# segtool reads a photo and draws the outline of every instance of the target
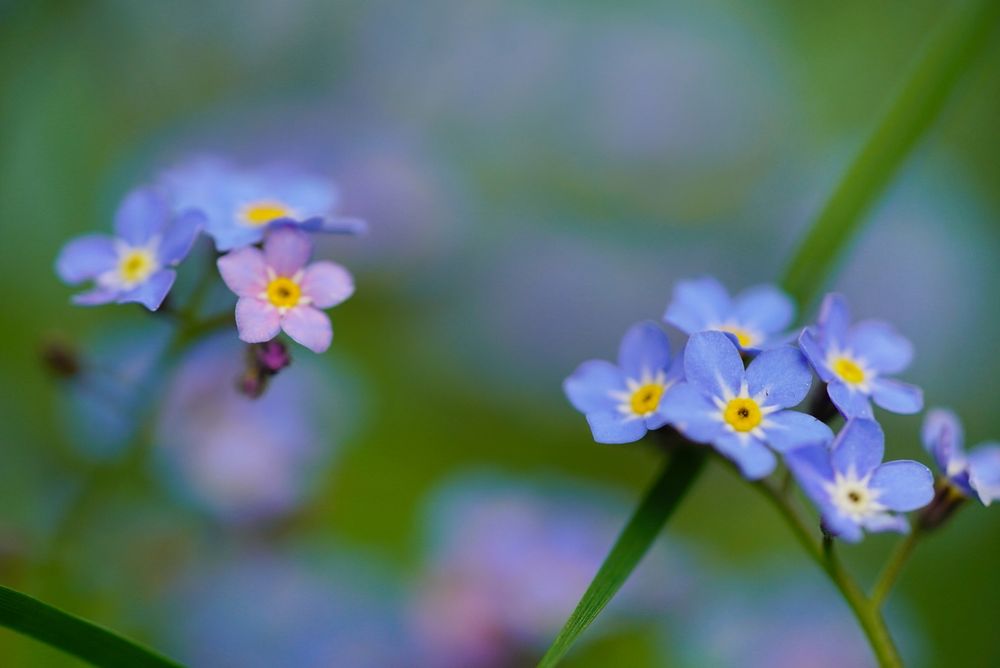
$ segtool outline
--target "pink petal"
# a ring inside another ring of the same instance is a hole
[[[245,247],[222,256],[217,261],[217,265],[224,281],[229,288],[240,297],[255,297],[265,290],[268,281],[264,256],[256,247]]]
[[[265,301],[249,297],[243,297],[238,300],[236,307],[236,322],[240,339],[249,343],[255,343],[268,341],[274,338],[279,332],[281,324],[281,318],[278,310]]]
[[[279,275],[286,276],[292,276],[304,267],[310,258],[312,251],[312,243],[307,233],[291,226],[282,226],[274,230],[268,235],[264,245],[264,252],[267,265]]]
[[[299,306],[288,311],[283,318],[281,325],[284,330],[292,339],[316,353],[321,353],[327,350],[332,342],[333,334],[331,322],[326,314],[310,306]]]
[[[301,285],[303,295],[310,298],[315,306],[319,308],[329,308],[344,301],[354,293],[354,281],[350,273],[341,265],[327,261],[321,261],[312,264],[306,268]]]

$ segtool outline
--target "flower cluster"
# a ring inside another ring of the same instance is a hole
[[[139,302],[152,312],[161,308],[177,277],[175,268],[187,257],[202,231],[212,238],[219,253],[218,268],[225,284],[237,295],[236,322],[240,338],[250,344],[272,341],[280,331],[316,353],[325,351],[332,342],[332,325],[323,310],[339,304],[354,293],[353,279],[346,269],[330,261],[309,262],[313,251],[312,233],[360,234],[366,229],[363,221],[334,217],[337,190],[326,180],[285,167],[266,167],[248,171],[216,158],[200,158],[165,172],[153,185],[140,188],[126,196],[114,219],[114,235],[86,235],[69,242],[62,250],[55,264],[58,275],[70,285],[91,281],[94,287],[72,298],[80,305]]]
[[[913,358],[913,345],[888,323],[874,320],[852,323],[845,297],[836,293],[825,296],[816,322],[798,331],[788,330],[796,314],[792,300],[774,285],[754,286],[732,299],[717,279],[706,277],[679,283],[663,319],[689,336],[683,350],[674,356],[666,333],[653,322],[644,322],[630,327],[621,344],[617,364],[600,360],[585,361],[563,384],[571,404],[585,415],[596,442],[617,444],[637,441],[652,430],[671,429],[695,443],[708,445],[735,465],[748,480],[759,480],[775,472],[780,459],[819,511],[825,533],[853,542],[861,539],[864,532],[909,531],[904,513],[924,508],[935,499],[935,479],[927,467],[913,460],[883,462],[885,440],[871,403],[893,413],[912,414],[924,408],[921,388],[887,377],[905,370]],[[948,411],[930,411],[924,429],[924,443],[942,472],[939,486],[962,498],[978,496],[985,505],[1000,497],[1000,445],[985,445],[965,455],[959,421]],[[840,414],[845,423],[836,435],[828,424]],[[816,375],[825,386],[807,402]],[[806,401],[807,411],[794,410]]]

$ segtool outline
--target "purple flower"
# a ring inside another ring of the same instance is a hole
[[[843,295],[829,293],[823,302],[817,324],[804,330],[799,339],[800,347],[822,380],[828,384],[827,389],[830,398],[845,417],[873,417],[869,397],[884,409],[897,413],[908,414],[919,412],[923,406],[923,394],[921,388],[883,376],[900,372],[908,366],[913,356],[913,346],[888,323],[874,320],[863,321],[851,326],[849,309]]]
[[[664,320],[688,334],[706,331],[721,331],[731,334],[741,350],[756,350],[782,343],[782,334],[792,322],[795,310],[793,301],[777,287],[770,285],[760,285],[748,288],[734,298],[730,298],[724,286],[714,278],[707,277],[679,282],[675,287],[673,299],[664,316]]]
[[[129,194],[118,209],[114,223],[116,236],[96,234],[82,236],[65,245],[56,261],[56,272],[65,283],[75,285],[89,280],[95,282],[92,290],[73,296],[74,303],[85,305],[138,302],[153,312],[159,308],[177,277],[172,268],[186,257],[202,227],[204,218],[200,213],[188,210],[175,217],[167,200],[155,189],[141,188]]]
[[[855,418],[848,421],[829,448],[810,445],[786,453],[785,461],[801,487],[817,506],[827,532],[851,542],[861,541],[863,529],[872,532],[894,531],[904,533],[910,531],[906,517],[894,514],[916,510],[930,503],[934,496],[933,476],[927,467],[915,461],[905,460],[882,463],[884,452],[884,434],[878,423],[867,418]]]
[[[332,327],[328,316],[320,310],[334,306],[346,300],[354,291],[353,278],[345,268],[328,260],[307,264],[312,254],[312,244],[306,232],[290,227],[279,227],[270,232],[265,241],[263,251],[254,247],[241,248],[219,258],[218,267],[225,283],[239,298],[236,308],[236,320],[240,338],[249,343],[270,341],[283,329],[294,340],[317,353],[327,351],[332,341]]]
[[[691,336],[684,351],[684,372],[686,380],[669,391],[664,399],[662,411],[668,422],[692,440],[713,445],[719,452],[735,462],[747,479],[759,479],[769,474],[776,466],[776,459],[766,445],[781,453],[810,442],[824,444],[833,438],[830,428],[812,416],[787,409],[800,403],[809,391],[812,379],[807,363],[799,351],[787,345],[763,352],[745,369],[739,350],[728,336],[720,332],[702,332]]]
[[[564,383],[564,391],[574,407],[585,415],[596,442],[614,444],[634,442],[642,438],[648,430],[654,430],[663,426],[666,420],[661,411],[661,399],[669,388],[681,378],[681,363],[672,363],[669,340],[661,329],[651,321],[633,325],[625,335],[620,345],[618,365],[602,360],[591,360],[583,363]]]
[[[990,505],[993,500],[1000,499],[1000,443],[991,442],[980,445],[967,455],[964,449],[964,435],[961,423],[951,410],[935,409],[928,412],[924,422],[922,433],[924,446],[933,457],[940,471],[966,497],[978,497],[984,505]]]
[[[338,194],[333,184],[326,179],[285,167],[273,166],[249,170],[242,170],[219,158],[201,157],[163,174],[161,181],[179,207],[203,211],[207,219],[206,231],[214,239],[218,250],[225,251],[254,244],[262,240],[268,228],[281,224],[295,224],[308,231],[358,235],[366,230],[366,224],[358,219],[334,217],[333,211],[337,204]]]

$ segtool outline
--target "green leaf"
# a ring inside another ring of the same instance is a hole
[[[0,586],[0,625],[33,638],[97,666],[112,668],[179,668],[179,664],[95,624],[60,610],[15,590]]]
[[[702,469],[709,451],[704,447],[691,448],[679,448],[675,450],[669,463],[648,491],[618,539],[573,613],[539,664],[539,668],[554,667],[570,648],[577,638],[593,621],[618,591],[652,544]]]
[[[808,306],[822,287],[840,257],[865,220],[864,215],[889,183],[912,150],[937,118],[965,69],[987,42],[1000,17],[1000,3],[995,0],[977,0],[963,3],[932,40],[878,125],[815,220],[787,269],[781,283],[802,307]]]

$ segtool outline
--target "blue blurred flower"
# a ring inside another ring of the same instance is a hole
[[[878,423],[870,419],[855,418],[848,421],[829,449],[812,444],[786,453],[785,461],[803,490],[819,508],[825,528],[830,533],[851,542],[861,541],[863,530],[874,532],[894,531],[907,534],[910,526],[904,516],[894,514],[916,510],[930,503],[934,496],[933,476],[927,467],[915,461],[903,460],[882,463],[884,452],[884,434]]]
[[[72,285],[91,280],[95,284],[93,290],[73,296],[74,303],[85,305],[138,302],[153,312],[159,308],[175,281],[177,272],[170,269],[186,257],[203,225],[204,217],[198,212],[183,209],[176,217],[169,203],[159,191],[149,188],[134,190],[127,196],[115,215],[115,237],[97,234],[82,236],[65,245],[56,261],[56,271],[62,280]]]
[[[933,457],[939,469],[962,494],[968,497],[978,497],[984,505],[990,505],[993,500],[1000,499],[1000,443],[984,443],[966,455],[964,448],[964,431],[958,418],[951,410],[935,409],[928,412],[924,422],[922,433],[924,446]]]
[[[564,383],[564,391],[575,408],[585,414],[595,440],[601,443],[627,443],[639,440],[650,430],[661,428],[667,422],[661,411],[661,401],[667,390],[679,380],[681,375],[681,363],[672,361],[669,340],[659,327],[650,321],[633,325],[625,335],[620,346],[617,366],[604,360],[591,360],[583,363]]]
[[[333,213],[338,201],[337,190],[329,180],[285,166],[271,166],[247,170],[240,169],[224,160],[212,157],[200,157],[166,172],[161,178],[161,183],[171,196],[177,208],[201,210],[207,218],[206,231],[215,241],[217,250],[226,251],[260,242],[268,228],[278,224],[295,224],[308,231],[341,234],[360,234],[366,229],[365,222],[356,219],[335,217]]]
[[[795,312],[794,302],[777,287],[770,285],[753,286],[731,299],[722,283],[708,276],[697,279],[681,281],[675,286],[673,299],[664,316],[665,321],[689,334],[707,331],[720,331],[730,333],[742,350],[757,350],[773,345],[782,343],[782,335],[791,323]]]
[[[767,445],[780,453],[808,443],[826,444],[833,436],[829,427],[810,415],[785,409],[798,405],[808,393],[812,379],[807,363],[799,351],[787,346],[762,352],[745,370],[739,350],[728,336],[720,332],[704,332],[691,335],[684,352],[684,371],[686,380],[669,391],[664,399],[662,413],[668,422],[692,440],[713,445],[719,452],[735,462],[748,480],[767,476],[776,466],[776,459]]]
[[[827,383],[829,397],[845,417],[872,417],[872,410],[869,397],[884,409],[897,413],[910,414],[919,412],[923,406],[923,394],[921,388],[883,376],[900,372],[908,366],[913,356],[912,344],[886,322],[873,320],[862,321],[851,326],[848,306],[842,294],[830,293],[824,299],[816,326],[807,327],[800,336],[799,345],[822,380]]]

